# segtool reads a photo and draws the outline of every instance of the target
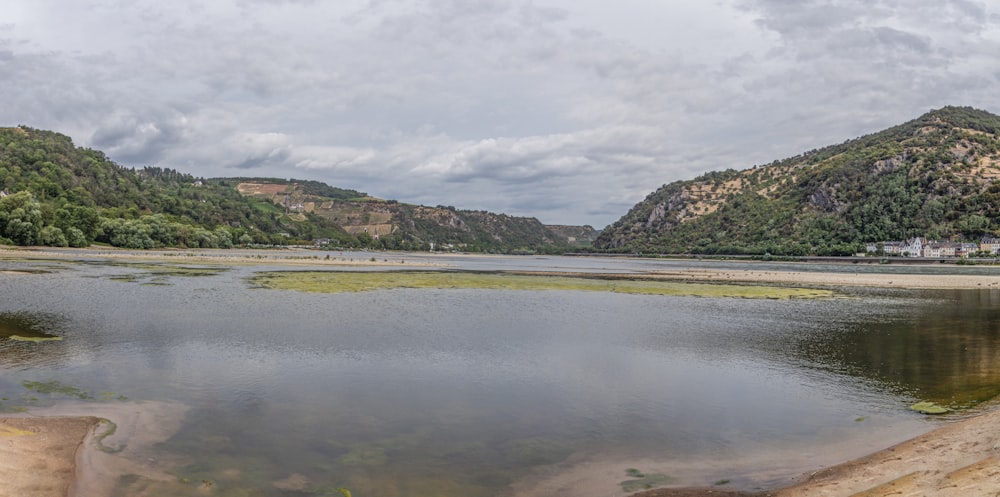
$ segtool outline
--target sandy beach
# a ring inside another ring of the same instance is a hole
[[[144,451],[178,429],[185,407],[153,403],[124,403],[120,405],[83,404],[62,406],[57,410],[39,410],[0,419],[0,497],[107,495],[118,475],[138,474],[151,479],[172,478],[157,471]],[[770,497],[983,496],[1000,496],[1000,410],[993,409],[967,419],[959,419],[920,436],[865,457],[806,474],[790,487],[753,493],[733,490],[721,485],[708,488],[663,488],[635,494],[642,497],[766,496]],[[751,268],[736,270],[695,269],[649,272],[645,278],[687,281],[822,286],[850,286],[896,288],[959,289],[1000,288],[1000,277],[975,275],[920,275],[763,271]],[[227,255],[223,253],[118,253],[112,250],[91,250],[72,252],[0,248],[0,256],[10,258],[93,258],[150,259],[184,262],[253,263],[262,261],[251,255]],[[265,261],[270,264],[393,264],[382,260],[338,261],[272,258]],[[117,425],[115,436],[101,439],[103,419],[110,419]],[[395,264],[406,259],[406,254],[399,255]],[[108,447],[123,449],[109,452]],[[266,252],[267,257],[279,255]]]

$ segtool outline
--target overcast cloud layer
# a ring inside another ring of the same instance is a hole
[[[1000,114],[1000,6],[976,0],[616,0],[423,0],[320,0],[104,1],[6,0],[0,15],[0,124],[58,130],[80,145],[101,149],[120,165],[169,167],[198,176],[270,176],[316,180],[406,202],[489,210],[537,217],[544,223],[608,225],[659,185],[712,170],[746,168],[883,129],[945,105],[968,105]]]

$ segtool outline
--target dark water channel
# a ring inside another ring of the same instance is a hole
[[[181,430],[157,450],[186,456],[187,464],[168,469],[181,482],[211,480],[218,495],[332,495],[341,486],[360,497],[532,495],[530,482],[595,461],[621,466],[619,481],[629,467],[670,475],[679,484],[708,485],[723,478],[747,489],[780,484],[803,470],[872,451],[933,427],[934,421],[907,409],[919,399],[974,410],[1000,394],[1000,291],[891,291],[845,290],[838,298],[789,301],[631,295],[563,291],[391,290],[352,294],[314,294],[253,288],[246,279],[266,267],[0,261],[0,408],[11,410],[64,399],[57,393],[26,392],[29,382],[57,382],[78,391],[126,396],[132,401],[170,400],[191,406]],[[544,261],[551,266],[628,268],[628,263],[555,259]],[[61,336],[61,341],[6,340],[10,335]],[[296,488],[274,484],[296,474],[304,477]]]

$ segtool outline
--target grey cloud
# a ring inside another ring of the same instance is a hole
[[[158,163],[167,151],[182,142],[186,131],[187,120],[184,115],[168,111],[151,118],[147,115],[142,117],[132,114],[123,114],[112,116],[100,125],[90,138],[90,142],[96,147],[103,150],[110,156],[127,165],[150,165]]]
[[[284,164],[291,156],[291,149],[283,148],[262,152],[247,156],[240,162],[225,167],[236,169],[241,169],[245,170],[258,169],[267,166],[271,166]]]

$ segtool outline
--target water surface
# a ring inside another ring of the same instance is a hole
[[[39,263],[0,260],[0,269],[24,272],[0,275],[0,391],[0,406],[11,409],[59,399],[25,397],[25,382],[57,382],[93,393],[114,392],[134,400],[172,400],[192,407],[180,431],[159,449],[185,462],[169,469],[178,479],[155,493],[181,495],[208,479],[222,495],[332,495],[341,486],[362,497],[409,495],[500,496],[532,491],[529,483],[596,459],[619,465],[606,483],[615,489],[629,467],[676,477],[678,484],[706,485],[724,478],[745,489],[781,484],[809,467],[872,451],[933,427],[928,418],[907,409],[917,399],[973,408],[997,395],[1000,291],[843,290],[839,297],[816,300],[759,300],[559,291],[396,289],[357,293],[317,294],[255,288],[249,278],[272,267],[165,264],[108,264],[96,259],[86,263],[46,262],[46,272],[27,272]],[[523,269],[634,271],[661,269],[659,261],[547,258],[447,258],[456,267],[480,270]],[[62,336],[59,342],[12,342],[1,337],[14,321],[39,333]],[[122,495],[135,490],[135,481],[124,480]]]

